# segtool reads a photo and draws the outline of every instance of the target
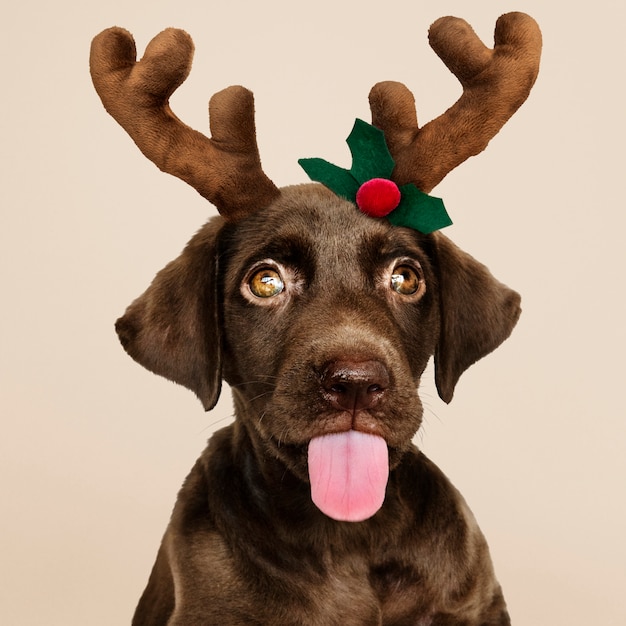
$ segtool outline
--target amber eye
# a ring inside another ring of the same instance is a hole
[[[254,273],[249,280],[248,284],[252,293],[259,298],[270,298],[278,295],[284,290],[285,286],[280,274],[275,270],[271,268],[262,268]]]
[[[416,270],[408,265],[401,264],[395,267],[391,276],[391,287],[399,294],[407,296],[417,293],[420,288],[421,280]]]

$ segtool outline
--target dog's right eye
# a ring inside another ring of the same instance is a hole
[[[392,289],[402,296],[411,296],[418,293],[423,286],[423,282],[420,275],[415,269],[407,264],[398,264],[392,272],[390,281]]]
[[[282,293],[285,287],[284,283],[278,271],[271,268],[263,268],[253,273],[248,282],[249,288],[253,295],[260,298],[270,298]]]

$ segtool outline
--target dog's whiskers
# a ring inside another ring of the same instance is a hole
[[[282,431],[277,438],[277,445],[279,448],[282,444],[283,439],[287,429],[287,427],[285,426]]]
[[[277,383],[273,382],[269,382],[264,380],[252,380],[234,384],[229,385],[232,388],[239,388],[244,386],[257,384],[268,385],[275,387]],[[267,377],[277,380],[277,377],[271,376],[273,377]]]
[[[424,419],[425,419],[427,415],[433,416],[439,423],[444,423],[438,414],[431,405],[427,402],[422,402],[422,404],[424,411]]]
[[[209,424],[204,427],[198,434],[202,434],[209,430],[213,431],[218,424],[228,421],[234,420],[235,418],[234,413],[229,414],[220,418],[212,420]]]
[[[272,394],[271,390],[267,392],[265,392],[258,394],[258,395],[251,398],[249,402],[253,402],[259,399]]]

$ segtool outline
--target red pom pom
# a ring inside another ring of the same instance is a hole
[[[397,185],[391,180],[379,178],[374,178],[362,184],[356,195],[356,201],[357,205],[362,212],[371,217],[381,218],[386,216],[399,205],[401,198],[401,193]]]

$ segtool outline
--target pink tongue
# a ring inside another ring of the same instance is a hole
[[[351,430],[346,432],[321,436],[311,440],[308,450],[308,463],[312,500],[319,509],[328,516],[339,521],[362,521],[374,515],[380,508],[384,500],[389,471],[387,446],[385,440],[378,436]]]

